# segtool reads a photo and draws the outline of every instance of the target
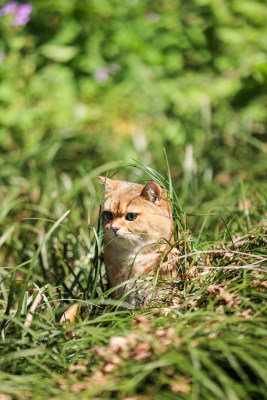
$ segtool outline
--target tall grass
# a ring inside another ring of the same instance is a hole
[[[101,238],[102,224],[101,213],[97,224],[97,202],[91,201],[88,220],[79,211],[89,203],[84,194],[74,200],[84,182],[88,183],[91,198],[103,203],[103,195],[92,186],[93,175],[105,172],[106,166],[90,174],[84,172],[80,180],[72,182],[64,176],[65,191],[52,194],[44,190],[41,201],[31,201],[22,198],[18,201],[15,194],[6,196],[2,211],[6,222],[0,240],[2,246],[1,289],[1,392],[9,398],[80,398],[116,398],[172,399],[177,398],[200,399],[253,399],[266,398],[267,367],[266,316],[266,231],[261,217],[267,209],[261,188],[250,197],[256,206],[247,202],[248,196],[243,186],[242,197],[236,196],[235,185],[227,191],[230,196],[224,213],[208,204],[199,212],[187,209],[173,188],[169,165],[167,178],[135,160],[130,169],[136,168],[140,181],[155,180],[169,193],[175,222],[174,231],[179,275],[172,285],[172,296],[158,304],[152,303],[149,307],[133,310],[127,306],[127,299],[119,305],[110,300],[101,254],[102,246]],[[76,301],[80,305],[75,324],[62,326],[59,321],[63,311]],[[54,202],[54,215],[46,204]],[[6,216],[13,207],[13,221]]]

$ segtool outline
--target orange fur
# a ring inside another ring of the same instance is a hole
[[[116,180],[106,179],[103,177],[99,177],[100,182],[105,186],[104,217],[103,223],[104,231],[104,260],[107,272],[109,286],[112,288],[132,278],[137,278],[143,275],[154,275],[156,272],[162,258],[162,254],[169,249],[169,243],[173,243],[173,222],[170,203],[167,195],[161,187],[155,182],[150,182],[145,185]],[[112,297],[118,299],[122,295],[134,290],[136,283],[123,285],[112,293]],[[143,300],[151,297],[151,289],[152,283],[146,283],[141,290]],[[134,303],[136,294],[132,293],[126,300]],[[134,218],[136,220],[128,220]]]

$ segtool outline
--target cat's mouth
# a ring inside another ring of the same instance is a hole
[[[113,232],[114,234],[114,238],[115,238],[128,241],[130,240],[134,240],[136,238],[131,234],[124,233],[118,232]]]
[[[114,232],[114,230],[110,230],[108,235],[111,242],[117,243],[122,246],[125,247],[129,248],[130,247],[136,247],[143,244],[143,242],[139,235],[134,234],[132,233],[124,232],[120,232],[120,230]]]

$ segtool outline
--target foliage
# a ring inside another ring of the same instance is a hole
[[[51,225],[51,221],[41,219],[36,222],[43,226],[48,223],[50,227],[46,234],[33,220],[18,223],[12,230],[8,229],[0,239],[7,242],[7,263],[1,274],[2,304],[2,340],[0,344],[2,356],[2,392],[17,398],[37,398],[60,397],[67,393],[70,397],[89,398],[96,396],[107,399],[115,396],[120,399],[130,396],[146,399],[161,398],[232,399],[250,399],[265,398],[266,390],[266,281],[263,276],[266,271],[266,229],[259,227],[244,235],[234,234],[229,241],[224,243],[217,241],[210,242],[204,239],[203,230],[198,234],[188,234],[185,214],[174,200],[178,197],[172,189],[172,204],[179,232],[176,245],[179,256],[179,275],[173,286],[173,297],[154,303],[142,310],[131,310],[126,303],[115,303],[109,300],[105,291],[105,278],[102,268],[97,272],[96,267],[99,263],[98,252],[98,237],[92,231],[89,237],[84,224],[79,225],[75,215],[69,220],[65,219],[72,213],[67,212]],[[73,304],[78,301],[79,307],[75,325],[59,324],[59,320],[67,303]],[[141,164],[136,164],[136,168],[140,168],[167,188],[171,189],[171,183],[159,174]],[[235,219],[241,225],[246,226],[246,214]],[[40,243],[39,247],[34,246],[38,234]],[[32,236],[27,236],[27,229],[33,232]],[[30,243],[25,247],[27,237]]]
[[[27,176],[34,181],[37,170],[50,163],[53,170],[66,173],[71,177],[79,175],[79,168],[88,171],[106,162],[117,160],[128,161],[132,157],[158,168],[163,162],[162,146],[167,149],[173,176],[179,178],[177,186],[182,197],[188,200],[205,197],[214,198],[215,192],[228,185],[229,181],[239,176],[245,179],[263,178],[265,170],[262,142],[266,139],[266,86],[267,82],[266,53],[266,8],[261,2],[238,0],[230,2],[206,0],[175,1],[117,1],[71,0],[43,1],[35,0],[31,20],[26,26],[12,27],[8,16],[1,17],[1,47],[5,54],[0,70],[0,99],[1,151],[12,155],[11,159],[2,158],[2,164],[8,161],[16,177]],[[0,172],[3,179],[7,173],[5,169]],[[214,176],[216,184],[209,184]]]
[[[0,15],[0,242],[1,388],[4,398],[125,398],[129,396],[136,399],[172,398],[245,400],[266,398],[266,283],[263,278],[266,268],[266,181],[266,88],[267,84],[266,51],[266,7],[260,2],[250,0],[220,1],[209,0],[169,1],[34,0],[29,22],[12,25],[14,14]],[[105,274],[100,255],[101,246],[96,226],[101,195],[95,184],[95,177],[107,171],[121,178],[141,182],[153,178],[169,191],[175,221],[175,235],[181,278],[175,283],[176,301],[135,311],[111,303],[107,296]],[[76,301],[79,305],[76,324],[63,327],[58,323],[63,311]]]

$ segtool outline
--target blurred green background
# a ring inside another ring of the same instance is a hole
[[[149,398],[260,399],[264,392],[265,366],[264,294],[263,277],[257,272],[264,271],[263,255],[266,247],[266,234],[261,225],[266,224],[267,162],[267,1],[240,0],[31,0],[32,10],[29,22],[14,25],[14,13],[23,2],[10,2],[15,11],[2,16],[7,0],[0,0],[0,320],[3,320],[0,343],[4,371],[2,388],[5,398],[49,398],[94,398],[98,395],[120,398]],[[101,361],[90,349],[107,344],[113,335],[126,336],[139,324],[133,313],[113,313],[113,309],[91,308],[95,300],[107,297],[105,274],[99,255],[101,250],[96,232],[101,192],[95,176],[107,173],[128,181],[144,182],[141,162],[166,177],[168,169],[163,148],[167,155],[178,205],[172,203],[175,214],[175,226],[179,225],[179,274],[172,287],[178,289],[177,314],[149,313],[156,334],[140,322],[140,340],[151,341],[151,358],[135,359],[130,352],[111,377],[113,387],[97,378],[92,396],[76,389],[76,375],[83,377],[86,361],[89,375]],[[56,324],[69,304],[87,298],[88,315],[67,334]],[[38,291],[44,296],[34,315],[30,329],[23,324]],[[156,331],[174,327],[178,342]],[[175,380],[183,389],[169,393],[168,385]],[[220,251],[226,248],[241,251],[233,258]],[[205,274],[201,271],[205,265],[211,266]],[[138,168],[125,166],[133,162]]]
[[[130,162],[132,157],[164,173],[166,169],[163,147],[167,153],[175,187],[184,205],[199,208],[206,202],[212,201],[222,195],[227,204],[226,188],[240,192],[240,182],[263,185],[266,176],[267,68],[267,8],[264,2],[252,0],[179,0],[140,1],[136,0],[34,0],[30,22],[20,26],[11,26],[12,15],[0,16],[0,49],[1,53],[0,78],[0,157],[1,201],[6,201],[1,220],[14,208],[19,210],[20,217],[33,215],[25,210],[34,208],[38,215],[49,211],[58,216],[68,207],[79,208],[85,213],[90,207],[90,198],[95,198],[94,176],[114,166],[113,161]],[[122,169],[120,176],[124,179],[135,179],[131,170]]]

